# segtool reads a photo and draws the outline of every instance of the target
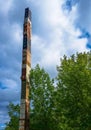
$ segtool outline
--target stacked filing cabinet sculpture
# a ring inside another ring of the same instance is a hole
[[[21,82],[21,96],[20,109],[20,113],[19,126],[19,130],[29,130],[29,120],[30,116],[29,115],[29,111],[30,105],[29,96],[30,82],[29,77],[31,66],[31,12],[28,7],[27,9],[26,7],[25,12],[24,18],[23,33],[23,42],[22,57],[22,67]]]

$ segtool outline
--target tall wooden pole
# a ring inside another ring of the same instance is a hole
[[[19,126],[19,130],[29,130],[29,117],[30,119],[29,112],[30,105],[29,96],[30,84],[29,77],[31,66],[31,12],[28,7],[27,9],[26,7],[25,12],[24,18],[23,33],[23,42],[22,57],[22,67],[21,82],[21,96],[20,111],[20,115]]]

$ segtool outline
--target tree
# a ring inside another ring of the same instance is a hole
[[[54,85],[53,86],[54,81],[50,78],[48,73],[46,73],[44,69],[40,69],[39,65],[37,65],[34,70],[33,68],[31,71],[30,77],[31,87],[30,97],[31,95],[31,117],[32,117],[30,121],[32,129],[33,130],[54,130],[55,128],[55,122],[53,120],[53,110],[54,106],[53,101]]]
[[[20,110],[19,105],[15,105],[12,103],[10,103],[8,107],[8,111],[10,112],[8,112],[10,119],[9,123],[6,123],[6,127],[5,130],[18,130],[19,128],[19,112]]]
[[[91,71],[89,67],[88,69],[88,59],[87,61],[88,54],[84,53],[77,53],[75,57],[75,55],[73,55],[69,58],[68,59],[65,55],[63,59],[61,59],[61,63],[59,67],[57,68],[58,72],[57,80],[58,82],[56,101],[58,105],[57,106],[57,111],[59,111],[59,126],[60,130],[88,130],[89,127],[91,129],[91,92]]]

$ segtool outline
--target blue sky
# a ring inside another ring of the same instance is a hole
[[[38,63],[48,71],[52,77],[56,77],[56,65],[59,65],[60,61],[60,58],[65,54],[69,56],[70,55],[74,53],[79,52],[89,51],[91,47],[91,0],[36,0],[0,0],[0,53],[1,51],[0,60],[0,124],[2,124],[9,120],[6,107],[10,101],[11,102],[18,103],[20,99],[20,94],[21,84],[20,82],[21,70],[22,42],[23,21],[24,17],[24,10],[27,6],[31,9],[32,13],[32,67],[33,67]]]

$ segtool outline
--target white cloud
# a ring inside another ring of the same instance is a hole
[[[20,26],[18,25],[20,24],[13,24],[11,27],[11,34],[12,36],[11,37],[13,38],[14,42],[17,42],[15,43],[19,45],[20,44],[22,44],[22,33],[23,35],[22,31],[23,32]]]
[[[36,50],[40,52],[41,50],[42,52],[44,47],[45,49],[45,42],[42,38],[37,35],[33,35],[32,39],[32,43],[33,47],[32,45],[33,49],[33,50],[37,51]]]
[[[62,57],[64,54],[69,55],[70,55],[78,51],[79,52],[87,51],[86,46],[87,40],[86,38],[82,39],[78,39],[78,37],[81,33],[80,29],[76,29],[75,26],[75,22],[77,19],[78,15],[77,8],[78,10],[78,5],[76,5],[72,7],[72,11],[70,13],[63,11],[62,6],[62,5],[64,1],[63,0],[59,1],[61,0],[45,0],[45,2],[41,0],[37,2],[39,3],[35,5],[39,8],[39,15],[38,19],[41,24],[42,28],[41,26],[40,29],[44,29],[45,31],[45,36],[42,37],[42,35],[38,36],[40,35],[35,36],[38,38],[36,40],[32,42],[33,51],[34,50],[36,50],[36,52],[32,54],[36,56],[33,57],[37,57],[39,56],[36,61],[32,61],[35,62],[39,62],[39,63],[47,68],[47,67],[51,68],[55,66],[55,68],[58,63],[59,65],[60,57]],[[31,2],[34,4],[35,4],[35,0]]]
[[[45,42],[47,41],[43,41],[45,40],[40,37],[36,35],[33,35],[32,38],[32,44],[31,42],[32,46],[31,45],[32,49],[31,47],[32,51],[32,66],[35,66],[36,64],[40,64],[40,61],[43,55],[43,52],[45,48],[45,44],[47,44]]]
[[[7,34],[9,38],[8,37],[9,43],[7,44],[11,45],[10,44],[14,46],[12,47],[17,47],[18,45],[18,47],[22,45],[22,39],[23,35],[22,37],[23,33],[23,30],[19,24],[17,23],[12,23],[11,25],[10,21],[8,21],[3,28],[3,31],[7,32]]]

